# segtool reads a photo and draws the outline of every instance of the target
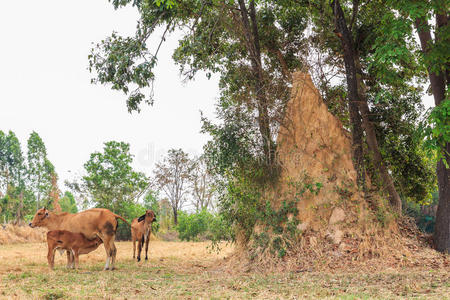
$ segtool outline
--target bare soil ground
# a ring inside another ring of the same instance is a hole
[[[224,244],[222,253],[210,253],[206,247],[209,243],[168,242],[152,241],[149,249],[150,259],[138,263],[132,260],[132,242],[117,242],[118,252],[117,271],[102,271],[104,264],[105,254],[102,246],[94,252],[80,257],[80,270],[69,270],[65,268],[65,256],[56,255],[55,271],[48,270],[46,258],[47,246],[43,243],[0,245],[0,299],[87,299],[105,299],[178,298],[183,299],[214,298],[290,299],[321,298],[336,299],[450,299],[450,270],[446,268],[425,268],[387,269],[381,272],[343,271],[333,273],[327,272],[269,273],[240,273],[224,268],[224,258],[232,253],[233,248]]]

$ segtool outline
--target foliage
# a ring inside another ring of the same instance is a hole
[[[158,199],[159,196],[157,192],[150,190],[146,193],[146,194],[143,199],[143,205],[146,209],[150,209],[154,211],[154,213],[158,216],[160,215],[162,210],[160,206],[160,203]]]
[[[124,213],[127,208],[127,204],[131,205],[136,202],[139,197],[148,187],[148,178],[142,173],[134,171],[131,165],[134,156],[130,152],[130,145],[123,142],[110,141],[105,143],[103,152],[96,152],[91,154],[89,159],[84,166],[87,174],[82,179],[83,186],[90,195],[90,201],[97,207],[107,208],[117,213]]]
[[[435,215],[426,213],[423,208],[430,206],[431,207],[436,207],[438,202],[438,196],[437,192],[432,193],[432,198],[430,202],[424,205],[412,202],[405,202],[404,214],[411,217],[415,220],[416,224],[421,231],[428,233],[433,233],[436,219]]]
[[[200,239],[208,239],[216,241],[228,240],[230,236],[230,228],[226,226],[226,224],[221,216],[213,214],[204,209],[199,212],[190,214],[181,211],[179,215],[178,224],[176,228],[181,240],[192,241],[197,241]]]
[[[425,146],[428,151],[429,155],[434,152],[438,152],[437,161],[444,157],[445,153],[445,145],[450,142],[450,101],[446,100],[440,106],[434,107],[429,116],[427,122],[425,122],[423,130],[426,139]],[[443,159],[444,163],[446,163],[447,168],[450,168],[447,161]],[[450,155],[448,152],[447,155]]]
[[[59,205],[60,205],[63,212],[76,213],[78,212],[78,210],[75,199],[72,193],[68,191],[66,191],[63,196],[59,201]]]

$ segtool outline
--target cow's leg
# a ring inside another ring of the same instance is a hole
[[[115,268],[115,263],[117,251],[117,249],[114,243],[115,238],[113,236],[110,243],[111,243],[110,247],[112,252],[111,253],[111,268],[109,269],[114,270]]]
[[[110,249],[109,240],[107,243],[104,239],[104,244],[106,255],[106,260],[104,270],[109,270],[110,262]]]
[[[145,242],[145,260],[148,260],[148,250],[149,242],[150,234],[149,234],[146,239]]]

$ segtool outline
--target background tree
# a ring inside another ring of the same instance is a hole
[[[78,212],[78,210],[75,199],[72,193],[68,191],[66,191],[59,201],[59,202],[61,209],[63,212],[76,213]]]
[[[159,215],[161,210],[160,205],[159,196],[157,192],[155,191],[149,190],[146,194],[143,199],[143,205],[146,209],[150,209],[154,211],[157,216]]]
[[[145,208],[138,203],[139,198],[145,193],[149,186],[148,178],[143,173],[133,170],[132,166],[133,156],[130,152],[130,145],[123,142],[110,141],[104,143],[103,152],[95,152],[90,155],[90,159],[84,164],[86,175],[82,177],[81,182],[69,184],[78,195],[84,200],[82,204],[83,208],[97,207],[106,208],[126,218],[130,221],[145,212]],[[128,225],[120,223],[117,232],[117,239],[122,240],[126,240],[130,238],[130,231]]]
[[[3,206],[8,209],[5,210],[15,214],[16,222],[18,222],[23,218],[24,200],[24,193],[26,192],[25,179],[26,170],[24,157],[23,156],[20,143],[15,134],[10,130],[7,136],[2,132],[0,132],[0,150],[1,154],[0,159],[0,180],[5,188],[4,193],[5,197],[3,200]]]
[[[54,211],[59,212],[57,213],[62,212],[62,209],[59,203],[60,199],[60,194],[61,192],[57,184],[57,180],[58,180],[57,176],[54,172],[52,175],[51,182],[51,188],[49,196],[52,202],[51,203],[51,207],[52,205]]]
[[[82,179],[82,183],[90,197],[89,202],[96,207],[107,208],[117,213],[124,213],[126,204],[135,204],[137,200],[148,187],[148,179],[143,173],[134,171],[131,165],[134,156],[130,153],[130,145],[123,142],[110,141],[105,143],[103,152],[95,152],[90,155],[90,159],[85,163],[84,167],[87,174]]]
[[[167,197],[171,205],[175,225],[178,225],[178,213],[181,209],[187,200],[186,196],[189,191],[188,186],[192,171],[193,165],[187,154],[181,149],[170,149],[168,152],[166,157],[160,162],[155,165],[154,174],[154,185],[159,190]]]
[[[54,167],[51,162],[47,158],[47,152],[44,143],[40,137],[36,132],[32,132],[27,142],[27,146],[28,150],[27,154],[28,170],[28,179],[29,185],[34,194],[36,201],[36,209],[39,209],[42,204],[42,196],[47,198],[51,189],[51,179],[54,172]]]
[[[213,175],[211,171],[208,167],[206,159],[203,155],[193,160],[192,172],[190,180],[191,184],[191,188],[192,202],[194,206],[197,213],[203,210],[209,209],[212,210],[214,209],[214,198],[216,191],[216,189]]]

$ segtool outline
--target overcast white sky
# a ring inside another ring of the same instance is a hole
[[[45,142],[49,158],[55,166],[60,178],[59,182],[61,189],[65,179],[71,179],[83,170],[83,165],[89,158],[90,153],[101,150],[105,141],[114,140],[128,142],[135,157],[135,168],[150,174],[154,160],[171,148],[182,148],[192,154],[200,153],[208,137],[200,133],[200,110],[210,117],[214,116],[214,104],[218,95],[217,79],[208,80],[201,74],[195,81],[182,85],[178,70],[171,60],[172,51],[177,42],[176,37],[169,40],[162,48],[157,70],[157,79],[155,83],[155,103],[152,107],[144,106],[140,114],[128,114],[125,102],[126,96],[105,86],[90,84],[91,74],[87,71],[88,57],[92,42],[98,42],[115,31],[125,35],[133,35],[138,15],[132,7],[115,11],[107,0],[90,0],[68,1],[55,0],[37,1],[0,1],[0,130],[16,132],[25,150],[27,137],[35,130]]]

